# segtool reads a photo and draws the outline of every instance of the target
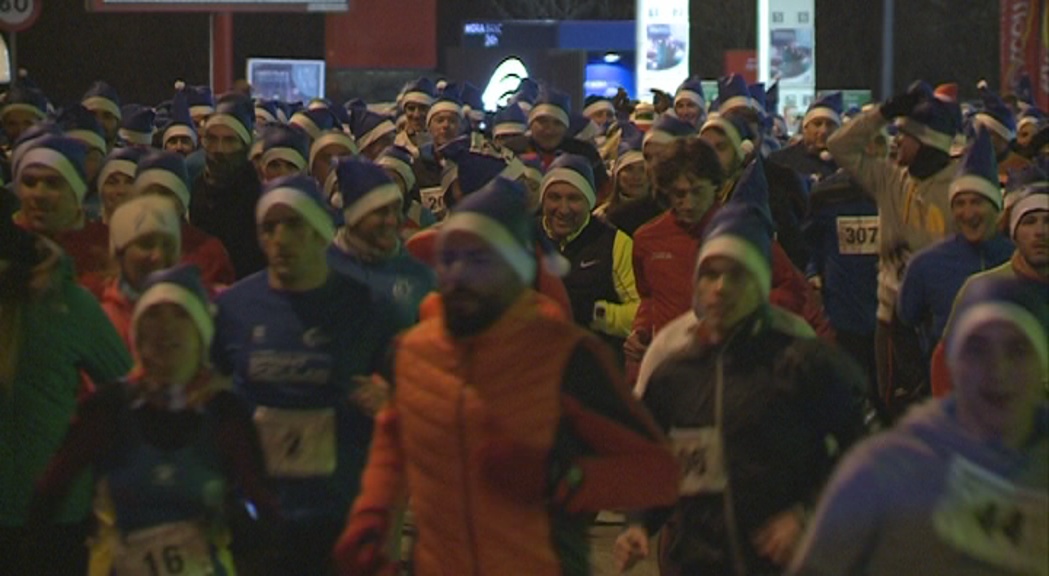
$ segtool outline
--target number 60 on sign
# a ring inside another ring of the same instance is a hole
[[[30,27],[40,15],[41,7],[41,0],[0,0],[0,30],[8,32],[16,32],[24,30]]]

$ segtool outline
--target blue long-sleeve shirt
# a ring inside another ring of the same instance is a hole
[[[958,233],[930,246],[914,255],[908,267],[900,288],[897,312],[900,319],[907,325],[918,327],[928,326],[923,343],[928,353],[939,340],[950,314],[955,297],[967,278],[972,274],[995,267],[1007,261],[1015,248],[1010,240],[999,234],[984,242],[973,244]]]

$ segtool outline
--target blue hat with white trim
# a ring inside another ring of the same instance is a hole
[[[674,101],[675,105],[679,100],[688,100],[694,103],[701,108],[705,108],[706,99],[701,81],[696,78],[691,78],[684,81],[678,88],[675,94]]]
[[[527,193],[523,184],[498,176],[476,192],[465,197],[453,210],[438,232],[437,244],[439,249],[447,235],[456,232],[467,232],[483,240],[512,268],[524,284],[530,284],[536,277],[537,261],[534,253],[536,237],[534,220],[527,207]]]
[[[210,86],[205,85],[193,86],[187,85],[181,82],[176,82],[176,90],[185,92],[190,111],[191,116],[208,116],[216,112],[216,103]]]
[[[188,173],[184,157],[177,153],[161,150],[152,150],[139,159],[136,167],[134,187],[137,194],[143,194],[150,185],[158,185],[174,194],[181,204],[182,213],[186,212],[190,205],[190,185]]]
[[[254,122],[255,117],[253,102],[245,96],[226,96],[216,107],[204,126],[204,133],[214,126],[225,126],[234,131],[246,147],[250,146],[253,140]],[[191,114],[193,108],[191,103]]]
[[[624,168],[632,164],[645,162],[642,150],[643,137],[642,133],[631,125],[624,125],[623,132],[617,151],[617,157],[612,170],[614,177]],[[630,126],[629,131],[627,126]]]
[[[750,96],[750,102],[751,108],[757,112],[760,117],[764,117],[766,113],[766,95],[765,84],[761,82],[748,85],[748,92]]]
[[[530,123],[541,117],[550,117],[560,122],[566,127],[570,126],[571,103],[571,99],[569,95],[552,88],[547,90],[539,96],[529,112],[528,118]]]
[[[732,144],[739,158],[744,158],[754,150],[753,141],[755,137],[749,123],[739,112],[731,111],[710,116],[699,131],[700,135],[707,130],[713,128],[722,131]]]
[[[899,131],[916,138],[921,144],[949,154],[955,136],[961,127],[961,110],[959,105],[933,96],[931,87],[922,81],[914,82],[908,92],[921,95],[922,99],[910,114],[904,117],[897,118],[895,123]]]
[[[834,91],[821,94],[818,98],[811,103],[804,117],[803,126],[817,118],[825,118],[840,126],[842,123],[843,99],[843,95],[841,91]]]
[[[338,158],[333,170],[335,177],[334,185],[338,193],[330,196],[334,207],[342,210],[345,226],[352,227],[371,212],[394,202],[404,202],[401,190],[390,178],[382,166],[365,158],[353,157]]]
[[[260,136],[262,144],[261,165],[264,167],[274,160],[283,160],[293,165],[298,170],[303,172],[306,168],[310,145],[309,138],[305,131],[301,130],[295,125],[272,124],[267,126]]]
[[[416,186],[417,181],[413,168],[414,158],[408,149],[397,145],[392,145],[382,151],[375,161],[378,165],[399,175],[404,182],[406,190],[413,190]]]
[[[283,111],[278,101],[274,99],[255,99],[255,106],[256,126],[268,124],[284,124],[287,119],[283,117]]]
[[[35,87],[22,82],[16,82],[6,93],[0,106],[0,119],[9,112],[20,110],[30,112],[39,120],[45,119],[50,105],[47,98],[42,91]]]
[[[985,80],[981,80],[978,85],[979,92],[983,105],[983,110],[976,113],[974,120],[976,124],[981,124],[1007,141],[1011,142],[1016,136],[1016,123],[1015,116],[1012,111],[998,95],[990,88]]]
[[[21,171],[30,166],[39,165],[54,169],[66,180],[75,196],[78,205],[82,203],[87,191],[87,185],[84,165],[85,161],[86,146],[79,140],[67,136],[53,135],[48,135],[27,142],[28,148],[21,154],[15,168],[16,172],[15,179],[21,181]]]
[[[154,306],[162,304],[174,304],[183,309],[193,322],[201,338],[202,361],[206,363],[214,333],[214,323],[211,305],[201,277],[200,269],[194,264],[182,264],[152,273],[146,279],[143,291],[135,306],[131,322],[131,339],[136,342],[139,322],[145,311]]]
[[[356,106],[350,109],[351,115],[351,130],[359,150],[364,150],[371,144],[385,135],[396,131],[396,127],[389,117],[368,110],[366,106]]]
[[[291,126],[298,128],[312,140],[316,140],[323,132],[332,131],[343,131],[342,124],[330,108],[314,108],[297,111],[291,118],[288,123]]]
[[[750,108],[750,93],[745,79],[740,74],[732,74],[727,76],[723,76],[718,79],[718,96],[715,102],[715,107],[719,113],[723,113],[733,108],[740,107]]]
[[[67,136],[81,141],[90,149],[99,150],[103,155],[108,151],[103,131],[94,114],[80,104],[74,104],[65,108],[56,119],[56,123],[62,128]]]
[[[411,102],[427,106],[433,105],[436,89],[433,81],[426,77],[421,77],[406,84],[398,101],[402,108],[405,103]]]
[[[696,134],[696,127],[692,124],[683,120],[671,114],[663,114],[655,121],[643,136],[643,143],[646,144],[650,142],[657,143],[669,143],[681,138],[686,138]]]
[[[765,111],[767,115],[774,116],[778,114],[780,93],[778,80],[774,80],[768,87],[765,94]]]
[[[469,82],[465,82],[462,87],[460,95],[463,106],[464,114],[468,115],[473,122],[479,122],[484,119],[485,110],[481,91],[475,86]]]
[[[588,208],[592,210],[596,206],[595,180],[593,170],[588,160],[584,157],[572,154],[562,154],[552,162],[543,178],[540,191],[540,198],[544,197],[548,188],[554,183],[563,182],[572,186],[585,196],[588,204]]]
[[[333,216],[327,206],[316,181],[310,176],[298,174],[275,179],[266,184],[256,206],[256,223],[261,224],[269,210],[277,205],[284,205],[296,211],[325,241],[329,242],[333,239],[335,229]]]
[[[177,91],[172,99],[170,114],[170,119],[163,129],[162,144],[166,144],[169,139],[179,137],[186,137],[190,139],[195,147],[198,141],[198,136],[196,126],[191,117],[187,98],[184,91]]]
[[[461,97],[461,89],[456,83],[448,83],[445,87],[433,102],[428,111],[426,119],[427,126],[437,113],[448,112],[454,113],[457,117],[462,118],[463,114],[463,103]]]
[[[600,111],[605,111],[611,114],[615,115],[615,109],[611,100],[605,96],[597,95],[590,95],[585,98],[582,114],[583,115],[588,117]]]
[[[771,244],[775,229],[768,205],[768,186],[760,157],[756,157],[746,168],[737,183],[731,199],[712,218],[705,233],[697,263],[697,268],[706,259],[715,256],[723,256],[739,262],[751,273],[758,284],[766,301],[771,291]]]
[[[498,110],[495,115],[493,121],[492,133],[493,137],[506,136],[511,136],[523,134],[527,131],[528,117],[519,105],[509,105]]]
[[[998,174],[998,164],[988,129],[980,124],[976,129],[976,134],[959,166],[959,170],[949,188],[949,197],[952,202],[956,195],[966,192],[976,193],[988,199],[999,212],[1002,208],[1002,197]]]
[[[133,180],[136,176],[137,170],[137,165],[145,153],[144,149],[136,147],[116,147],[104,158],[97,177],[97,182],[100,187],[103,184],[114,174],[121,174]]]
[[[1030,106],[1022,111],[1017,122],[1017,130],[1029,124],[1034,125],[1036,131],[1037,131],[1046,125],[1046,114],[1039,109],[1033,106]]]
[[[151,146],[153,141],[153,135],[155,131],[155,121],[156,113],[152,108],[136,104],[127,104],[122,109],[122,119],[118,134],[125,142],[141,146]]]
[[[110,85],[104,81],[99,80],[95,82],[90,86],[81,99],[81,103],[85,108],[93,113],[100,112],[107,112],[120,119],[122,115],[121,101],[115,89]]]

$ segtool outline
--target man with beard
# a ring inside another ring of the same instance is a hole
[[[808,182],[818,181],[831,175],[838,169],[826,148],[827,139],[843,124],[841,118],[843,102],[840,90],[823,95],[811,104],[802,121],[802,140],[769,155],[769,160],[792,169]]]
[[[395,512],[408,485],[419,537],[414,552],[415,574],[480,574],[581,575],[590,573],[587,532],[591,512],[628,507],[630,502],[674,502],[678,470],[653,425],[623,385],[607,349],[583,330],[539,314],[536,293],[529,289],[536,273],[534,223],[525,208],[525,191],[522,185],[500,177],[464,199],[441,228],[436,265],[443,310],[397,338],[384,376],[393,384],[394,395],[378,416],[361,490],[334,555],[343,575],[367,576],[391,569],[381,551]]]
[[[458,87],[450,83],[428,110],[425,119],[425,125],[429,135],[429,141],[419,146],[412,168],[416,178],[417,184],[420,188],[429,188],[442,185],[443,155],[442,148],[462,133],[463,109]]]
[[[254,111],[251,101],[245,98],[232,97],[220,103],[205,123],[202,138],[205,155],[205,170],[193,185],[190,207],[190,221],[207,233],[217,237],[229,252],[238,279],[262,269],[266,264],[256,238],[254,208],[259,196],[260,184],[255,168],[248,160],[248,151],[252,142]]]

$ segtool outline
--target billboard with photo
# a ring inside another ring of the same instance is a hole
[[[318,60],[250,58],[247,61],[247,78],[255,97],[267,99],[278,99],[288,102],[307,102],[314,98],[323,98],[325,94],[325,60]]]
[[[652,88],[672,93],[689,75],[689,0],[638,0],[636,26],[637,39],[636,78],[638,99],[649,100]]]
[[[789,106],[804,109],[814,98],[816,85],[815,0],[758,0],[758,79],[767,84],[779,79],[781,114],[783,107]]]

